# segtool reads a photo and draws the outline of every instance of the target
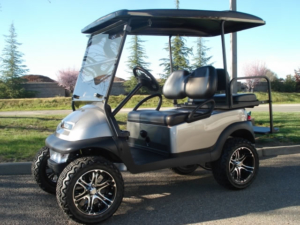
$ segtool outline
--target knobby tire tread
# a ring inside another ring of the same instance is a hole
[[[102,164],[109,167],[116,173],[121,182],[124,191],[124,183],[122,176],[120,172],[115,166],[114,164],[103,158],[98,156],[93,156],[95,157],[87,157],[79,158],[69,164],[62,172],[59,177],[57,184],[56,193],[57,201],[59,205],[63,211],[68,217],[77,222],[82,223],[82,221],[77,219],[71,212],[69,206],[68,208],[67,199],[67,190],[69,182],[69,181],[80,168],[82,169],[89,165],[94,163],[101,164]],[[112,213],[105,215],[102,221],[106,220],[107,219],[113,215],[114,211]],[[123,194],[124,192],[122,193],[122,197],[123,199]]]
[[[49,149],[49,148],[45,146],[39,150],[34,159],[31,168],[31,172],[34,178],[34,179],[42,190],[51,194],[55,194],[56,186],[50,187],[49,186],[44,184],[41,178],[41,171],[39,171],[42,161],[47,156]]]
[[[215,179],[220,185],[229,189],[237,190],[244,189],[240,187],[236,187],[232,185],[227,176],[227,170],[226,166],[228,161],[228,158],[231,157],[232,150],[237,146],[243,144],[247,146],[248,145],[252,146],[251,142],[245,139],[241,138],[229,138],[224,145],[222,153],[219,159],[216,161],[212,163],[212,169],[213,175]],[[257,176],[254,176],[248,186],[253,182],[256,177]],[[258,168],[256,168],[256,173],[258,172]]]

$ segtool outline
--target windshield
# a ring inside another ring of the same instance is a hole
[[[122,37],[122,35],[114,36],[110,34],[100,34],[94,35],[89,39],[81,70],[77,80],[74,92],[74,95],[79,96],[73,99],[75,100],[84,101],[102,101],[108,90],[111,81],[112,75],[117,58],[118,52]]]

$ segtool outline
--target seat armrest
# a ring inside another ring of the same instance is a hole
[[[206,101],[199,105],[191,112],[187,118],[187,121],[185,121],[189,123],[192,122],[209,117],[210,117],[211,114],[214,109],[215,105],[215,103],[214,99],[210,99]],[[209,104],[207,103],[211,103],[211,105],[208,109],[208,111],[202,114],[197,113],[197,109],[198,110],[203,107],[203,106]]]

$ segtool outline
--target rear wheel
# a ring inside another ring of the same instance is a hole
[[[175,173],[182,175],[187,175],[192,173],[197,169],[198,165],[196,164],[192,165],[187,165],[189,166],[176,167],[170,169]]]
[[[111,217],[118,208],[122,201],[124,190],[124,186],[123,179],[118,169],[110,162],[100,157],[87,157],[77,159],[68,165],[63,171],[58,179],[57,192],[57,199],[58,203],[65,213],[72,219],[78,222],[85,223],[99,223]]]
[[[216,161],[212,163],[212,170],[214,177],[219,184],[227,188],[234,189],[243,189],[249,186],[253,182],[256,177],[259,167],[259,160],[257,152],[254,146],[248,141],[244,139],[238,138],[232,138],[227,140],[224,146],[222,154],[220,158]]]
[[[56,190],[56,185],[58,177],[54,172],[53,170],[49,168],[47,162],[50,157],[49,148],[45,147],[42,147],[38,152],[32,164],[31,170],[35,181],[36,181],[40,188],[46,192],[53,194],[55,194]]]

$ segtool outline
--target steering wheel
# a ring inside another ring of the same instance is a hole
[[[139,66],[137,66],[133,68],[133,73],[134,75],[142,85],[146,87],[151,91],[158,91],[159,89],[159,85],[155,78],[154,77],[150,72],[143,68]]]

